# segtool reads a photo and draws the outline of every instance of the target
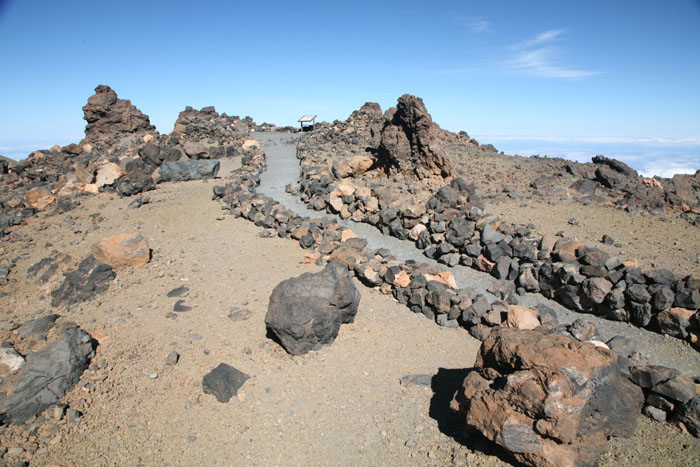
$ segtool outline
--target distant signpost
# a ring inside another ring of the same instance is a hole
[[[315,125],[315,120],[317,117],[317,115],[304,115],[300,118],[299,118],[298,122],[300,122],[302,132],[303,131],[311,131],[314,129]]]

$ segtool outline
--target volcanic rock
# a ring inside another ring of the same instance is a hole
[[[378,164],[390,172],[400,172],[418,177],[420,179],[437,176],[446,177],[452,175],[452,169],[440,145],[438,135],[439,126],[434,124],[421,99],[411,95],[405,94],[398,99],[397,107],[388,109],[385,113],[379,145],[377,150]]]
[[[28,191],[25,197],[28,203],[39,211],[43,211],[50,205],[56,203],[57,197],[46,188],[35,188]]]
[[[51,302],[52,306],[56,307],[64,304],[69,305],[90,300],[94,298],[96,294],[106,291],[111,281],[115,278],[115,274],[110,266],[97,262],[93,255],[89,255],[79,264],[77,269],[66,274],[64,281],[59,288],[52,292],[52,298]]]
[[[353,323],[361,297],[346,267],[338,262],[330,261],[322,272],[314,273],[306,273],[294,278],[286,280],[277,285],[270,296],[265,322],[268,328],[278,339],[287,352],[294,355],[301,355],[312,349],[316,350],[325,345],[332,343],[337,336],[341,323]]]
[[[129,267],[137,267],[146,264],[150,259],[150,250],[146,240],[139,232],[129,232],[114,235],[95,244],[91,247],[91,251],[96,260],[101,263],[108,265],[113,269],[117,270]]]
[[[190,160],[192,161],[164,162],[156,172],[154,172],[154,176],[156,183],[175,181],[183,181],[214,178],[218,173],[220,165],[219,160]]]
[[[206,394],[211,394],[215,396],[218,402],[225,403],[229,401],[233,395],[237,395],[238,391],[249,378],[249,376],[233,367],[224,363],[220,363],[219,365],[204,376],[202,381],[203,391]]]
[[[58,402],[63,395],[75,385],[94,354],[93,342],[89,334],[76,326],[67,330],[61,338],[49,344],[41,350],[32,353],[27,356],[26,363],[18,372],[4,379],[0,384],[0,423],[21,424],[31,417],[40,414],[48,407]]]
[[[125,136],[141,138],[145,134],[156,133],[156,129],[150,122],[149,117],[133,106],[129,100],[119,99],[116,93],[109,86],[99,85],[95,90],[95,94],[90,97],[87,103],[83,108],[84,118],[87,122],[85,130],[85,137],[82,143],[91,143],[99,147]]]
[[[556,465],[593,465],[605,450],[609,436],[627,437],[633,433],[643,401],[642,391],[621,375],[617,365],[617,355],[609,350],[554,334],[544,335],[539,332],[495,327],[482,344],[475,365],[475,371],[470,372],[455,395],[451,406],[465,419],[466,424],[506,450],[519,461],[531,465],[545,466]]]

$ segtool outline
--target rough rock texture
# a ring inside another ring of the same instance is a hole
[[[77,269],[66,274],[65,279],[61,286],[52,293],[51,305],[55,307],[62,305],[69,305],[90,300],[94,298],[96,294],[104,292],[115,277],[113,269],[108,265],[97,262],[93,255],[88,255],[79,265]]]
[[[519,461],[531,465],[593,465],[606,449],[608,436],[626,437],[633,434],[643,401],[642,390],[622,376],[616,363],[617,355],[611,351],[558,335],[544,335],[536,331],[496,328],[484,341],[477,357],[474,371],[470,372],[455,396],[452,405],[465,419],[466,425],[476,430],[511,453]]]
[[[169,162],[164,162],[158,170],[154,173],[155,183],[195,180],[213,178],[218,174],[220,164],[218,160],[193,160],[191,161]]]
[[[452,175],[452,169],[441,148],[439,141],[439,127],[434,124],[421,99],[411,95],[405,94],[400,97],[396,108],[391,108],[386,111],[384,117],[384,124],[381,130],[381,136],[377,153],[379,158],[378,163],[391,171],[398,171],[416,176],[420,179],[437,176],[446,177]]]
[[[150,122],[149,117],[133,106],[129,100],[119,99],[116,93],[109,86],[99,85],[95,90],[95,94],[90,97],[87,103],[83,108],[84,118],[87,122],[83,143],[104,144],[125,136],[136,135],[140,136],[151,133],[156,133],[156,129]]]
[[[127,232],[113,235],[95,244],[91,248],[91,252],[97,262],[105,264],[116,270],[131,267],[136,267],[144,265],[148,263],[150,259],[150,250],[146,240],[139,232]]]
[[[9,423],[19,424],[31,417],[40,414],[48,407],[58,402],[61,397],[76,384],[94,354],[92,339],[89,334],[76,326],[67,330],[61,338],[49,344],[41,350],[32,353],[27,356],[26,363],[19,371],[0,382],[0,423]]]
[[[286,280],[277,285],[271,294],[265,321],[268,328],[279,340],[287,352],[294,355],[299,355],[333,342],[338,334],[341,323],[353,323],[361,297],[346,267],[334,261],[328,263],[324,270],[318,273],[306,273],[294,278]]]
[[[206,375],[203,378],[202,384],[204,393],[214,395],[219,402],[224,403],[228,402],[232,396],[237,395],[238,391],[249,377],[249,376],[233,367],[224,363],[220,363],[217,367],[212,370]]]

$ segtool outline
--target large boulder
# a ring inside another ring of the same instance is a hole
[[[502,328],[495,328],[483,342],[476,360],[475,371],[470,372],[453,398],[452,407],[465,418],[466,425],[502,447],[519,461],[531,465],[545,466],[556,465],[593,465],[605,451],[609,436],[627,437],[633,434],[644,398],[641,389],[622,376],[617,365],[617,355],[612,351],[556,334],[545,335],[537,331]]]
[[[90,143],[100,145],[105,144],[124,136],[139,136],[156,133],[155,127],[151,124],[148,116],[144,114],[128,100],[118,98],[116,92],[108,86],[100,85],[95,89],[95,94],[90,97],[87,103],[83,108],[84,118],[87,122],[83,143]]]
[[[294,355],[300,355],[333,342],[338,334],[341,323],[353,323],[360,299],[360,295],[346,266],[331,260],[322,271],[317,273],[306,273],[294,278],[286,280],[277,285],[270,296],[265,322],[268,328],[278,339],[287,352]]]
[[[446,177],[452,175],[452,169],[439,143],[439,127],[434,123],[421,98],[406,94],[398,99],[397,107],[388,109],[385,113],[383,126],[380,133],[380,139],[377,151],[378,159],[378,164],[391,172],[400,172],[418,177],[420,179],[437,176]]]
[[[169,162],[164,162],[159,169],[154,172],[154,178],[157,183],[172,181],[183,181],[204,179],[213,178],[218,174],[220,164],[218,160],[189,160],[191,161]]]
[[[15,373],[0,381],[0,424],[10,423],[21,424],[31,417],[40,415],[45,409],[59,401],[77,382],[94,354],[93,342],[89,334],[77,327],[67,329],[63,336],[40,350],[29,354],[24,365]]]
[[[95,258],[100,263],[107,264],[113,269],[117,270],[129,267],[136,267],[144,265],[150,261],[150,250],[146,240],[139,232],[127,232],[113,235],[95,244],[91,248],[91,252]]]

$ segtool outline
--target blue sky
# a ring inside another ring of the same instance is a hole
[[[296,2],[64,1],[0,0],[0,154],[14,152],[19,145],[43,147],[82,139],[84,124],[81,108],[98,84],[107,84],[148,114],[160,132],[169,133],[178,114],[186,106],[215,105],[218,111],[281,124],[294,124],[301,114],[316,113],[323,120],[344,119],[366,101],[376,101],[386,110],[403,92],[422,96],[435,121],[451,131],[464,130],[481,142],[511,149],[513,141],[535,152],[552,146],[536,141],[578,143],[590,149],[629,142],[679,146],[700,170],[700,0],[573,2],[472,1]]]

